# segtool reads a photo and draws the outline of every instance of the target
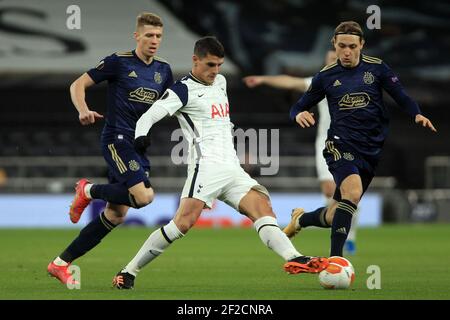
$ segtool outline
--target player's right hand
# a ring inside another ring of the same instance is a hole
[[[103,118],[103,115],[100,114],[94,111],[89,110],[86,112],[80,113],[79,116],[79,120],[82,125],[89,125],[95,123],[95,120]]]
[[[134,142],[134,147],[137,152],[141,154],[145,154],[146,150],[151,143],[151,141],[150,136],[146,135],[148,136],[141,136],[136,138]]]
[[[315,124],[314,113],[310,113],[309,111],[304,111],[297,114],[296,118],[296,122],[303,128],[309,127],[314,125]]]

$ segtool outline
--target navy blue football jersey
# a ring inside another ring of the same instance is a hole
[[[347,144],[360,154],[373,157],[378,157],[388,132],[389,114],[383,102],[382,89],[386,90],[399,106],[412,116],[420,114],[419,106],[405,92],[397,77],[386,63],[377,58],[361,55],[359,64],[355,67],[349,69],[341,65],[340,61],[324,67],[313,79],[310,87],[291,109],[290,114],[291,119],[295,120],[296,115],[300,112],[309,110],[326,96],[328,102],[331,122],[328,132],[328,139],[337,140]]]
[[[134,50],[129,52],[115,53],[103,59],[96,67],[91,69],[87,73],[96,84],[107,79],[108,85],[107,114],[101,140],[105,143],[112,141],[116,136],[121,135],[125,138],[133,142],[136,123],[142,114],[146,112],[159,97],[161,97],[165,90],[173,84],[173,77],[170,65],[164,60],[155,56],[152,62],[148,65],[138,58]]]

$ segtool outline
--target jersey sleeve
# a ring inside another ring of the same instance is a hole
[[[380,79],[382,88],[388,92],[388,93],[403,110],[409,114],[414,117],[416,115],[421,113],[420,109],[417,103],[406,93],[397,76],[388,65],[383,62],[380,67],[381,71]]]
[[[179,81],[178,81],[170,87],[166,91],[163,95],[159,100],[154,103],[159,104],[169,113],[170,117],[171,116],[178,111],[178,110],[186,105],[188,100],[188,90],[187,85]]]
[[[118,61],[118,57],[114,54],[102,59],[97,66],[86,72],[92,79],[95,83],[99,83],[105,80],[113,80],[116,76],[117,72]]]
[[[313,77],[310,85],[308,89],[296,103],[291,107],[290,112],[290,116],[291,120],[295,121],[296,116],[302,111],[306,111],[310,109],[322,100],[325,96],[325,91],[322,84],[321,78],[321,74],[319,73]]]
[[[151,108],[140,117],[136,124],[135,135],[135,139],[136,139],[142,136],[147,136],[152,126],[159,121],[165,117],[169,113],[165,109],[161,107],[161,105],[154,103]]]

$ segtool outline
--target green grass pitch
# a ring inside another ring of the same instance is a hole
[[[0,240],[2,247],[0,290],[0,299],[143,299],[174,300],[207,299],[246,300],[343,299],[450,299],[450,224],[435,225],[393,225],[358,230],[357,254],[349,258],[356,270],[356,279],[352,288],[345,290],[327,290],[320,288],[316,274],[287,275],[282,269],[283,262],[280,257],[266,248],[253,229],[194,229],[183,239],[176,242],[161,256],[142,271],[137,278],[134,290],[118,290],[111,288],[111,279],[134,255],[153,229],[121,227],[110,234],[99,246],[75,262],[81,269],[81,290],[70,290],[46,274],[46,265],[66,247],[77,234],[78,230],[63,230],[7,229],[0,230]],[[327,255],[329,244],[329,230],[303,230],[294,240],[295,246],[303,253],[309,255]],[[366,269],[371,265],[378,265],[381,271],[381,289],[368,289],[366,284],[369,276]]]

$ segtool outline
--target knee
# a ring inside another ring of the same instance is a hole
[[[197,218],[196,220],[193,216],[188,213],[180,215],[178,215],[175,217],[174,221],[176,225],[181,233],[185,234],[195,225]]]
[[[277,219],[276,214],[271,210],[257,210],[253,212],[248,212],[244,214],[253,222],[261,218],[267,217],[271,217]]]
[[[107,217],[107,218],[110,222],[116,226],[122,224],[124,222],[125,218],[124,216],[110,216],[112,217]]]
[[[112,211],[107,209],[106,211],[105,209],[105,216],[107,220],[116,226],[123,223],[125,221],[126,213],[116,212]]]
[[[138,208],[144,207],[152,202],[154,198],[154,193],[153,189],[149,188],[150,189],[145,189],[145,191],[139,192],[133,195],[137,209]]]
[[[353,190],[349,190],[346,192],[342,192],[342,199],[346,199],[350,201],[356,205],[358,205],[362,195],[362,190],[358,189],[351,189]]]
[[[322,188],[322,192],[327,199],[332,198],[333,196],[335,191],[335,187],[334,182],[333,182],[325,181],[327,182],[323,182],[321,186]]]

